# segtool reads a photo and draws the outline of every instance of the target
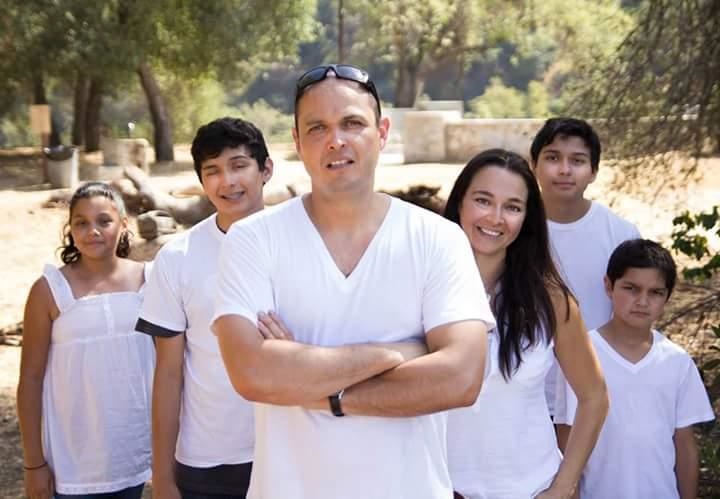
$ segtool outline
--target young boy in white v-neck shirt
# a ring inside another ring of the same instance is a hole
[[[613,316],[608,323],[589,333],[604,372],[611,402],[607,419],[584,471],[580,489],[582,499],[618,497],[623,499],[672,498],[688,499],[696,497],[699,471],[698,451],[692,425],[714,419],[713,411],[697,368],[687,352],[652,328],[652,324],[660,317],[673,289],[676,278],[676,268],[670,253],[657,243],[642,238],[623,242],[611,255],[604,280],[605,290],[612,303]],[[572,422],[577,404],[575,397],[569,393],[565,413],[558,415]]]
[[[255,431],[252,404],[235,392],[224,368],[216,338],[210,330],[214,294],[218,280],[218,257],[225,234],[233,223],[263,210],[263,186],[272,177],[273,166],[262,132],[253,124],[238,118],[224,117],[199,127],[191,148],[195,170],[208,200],[217,209],[215,213],[175,238],[162,248],[156,257],[154,269],[147,284],[145,298],[136,327],[137,331],[151,335],[155,340],[157,355],[153,396],[153,493],[155,497],[169,499],[245,499],[252,469]]]

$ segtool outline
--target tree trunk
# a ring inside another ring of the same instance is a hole
[[[144,63],[139,66],[137,71],[144,91],[146,96],[154,127],[154,145],[156,161],[174,161],[174,155],[172,137],[172,127],[165,103],[158,84],[154,77],[150,68],[147,64]]]
[[[337,40],[338,52],[338,63],[344,63],[345,56],[344,43],[344,11],[343,0],[338,0],[337,14],[338,30]]]
[[[456,100],[464,100],[464,84],[466,69],[466,61],[464,56],[461,52],[457,57],[456,64],[457,75],[454,82],[452,86],[453,94],[452,98]]]
[[[50,106],[50,123],[51,121],[50,133],[47,137],[47,145],[53,147],[61,144],[60,133],[60,125],[57,113]],[[33,78],[33,88],[34,104],[41,105],[48,105],[49,103],[46,95],[43,75],[40,73]]]
[[[398,74],[395,85],[395,90],[394,103],[395,107],[413,107],[417,98],[422,90],[423,84],[419,74],[419,65],[410,60],[401,60],[397,66]]]
[[[85,133],[86,117],[89,93],[89,79],[83,74],[78,72],[75,88],[73,108],[73,118],[72,141],[73,145],[81,146],[85,144]]]
[[[98,151],[100,148],[101,125],[100,127],[102,99],[103,84],[101,80],[95,79],[91,79],[89,87],[87,105],[85,116],[85,152],[91,152]]]

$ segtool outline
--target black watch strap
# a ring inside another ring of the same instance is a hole
[[[341,417],[346,416],[342,409],[341,403],[344,392],[344,389],[328,397],[330,408],[333,415],[337,417]]]

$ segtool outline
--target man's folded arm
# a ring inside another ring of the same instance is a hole
[[[315,400],[324,399],[342,389],[373,377],[399,365],[412,356],[388,346],[370,345],[353,345],[334,347],[321,347],[290,341],[263,338],[255,324],[244,316],[229,314],[218,317],[213,324],[224,363],[230,379],[237,392],[247,400],[278,405],[303,405]]]
[[[382,374],[346,388],[342,398],[342,409],[344,414],[387,417],[408,417],[431,413],[474,404],[478,396],[484,375],[487,343],[487,325],[480,320],[467,320],[438,326],[427,333],[428,354],[405,362]],[[327,403],[322,399],[305,406],[314,409],[327,409]]]

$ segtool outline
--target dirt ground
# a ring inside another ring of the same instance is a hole
[[[57,263],[56,250],[60,242],[61,229],[67,215],[66,206],[44,208],[44,204],[53,193],[48,184],[41,184],[42,168],[36,152],[29,150],[0,151],[0,238],[3,242],[4,263],[0,268],[0,331],[11,329],[21,321],[23,305],[30,285],[39,277],[44,263]],[[720,157],[702,162],[698,175],[689,180],[656,178],[650,171],[631,196],[618,195],[607,187],[620,172],[601,168],[599,177],[589,190],[590,196],[612,205],[616,211],[638,225],[644,236],[667,242],[672,229],[671,219],[682,210],[698,211],[720,203]],[[20,347],[0,345],[0,498],[22,498],[22,460],[15,408],[15,393],[19,368]],[[396,149],[383,155],[377,172],[376,187],[389,190],[420,184],[441,186],[441,193],[445,198],[462,164],[403,165],[401,153]],[[191,165],[187,147],[178,147],[176,166],[157,167],[151,181],[158,189],[175,190],[198,183]],[[288,147],[271,151],[276,163],[275,174],[268,188],[277,190],[290,183],[302,192],[309,190],[309,182],[301,163],[283,158],[290,156]],[[690,318],[669,330],[673,338],[693,349],[700,349],[707,339],[685,326],[694,319]],[[697,287],[682,285],[673,300],[673,310],[708,291]],[[88,157],[83,160],[90,164],[99,164],[99,157]],[[720,242],[713,240],[714,248],[720,247]],[[665,186],[657,196],[657,186]]]

